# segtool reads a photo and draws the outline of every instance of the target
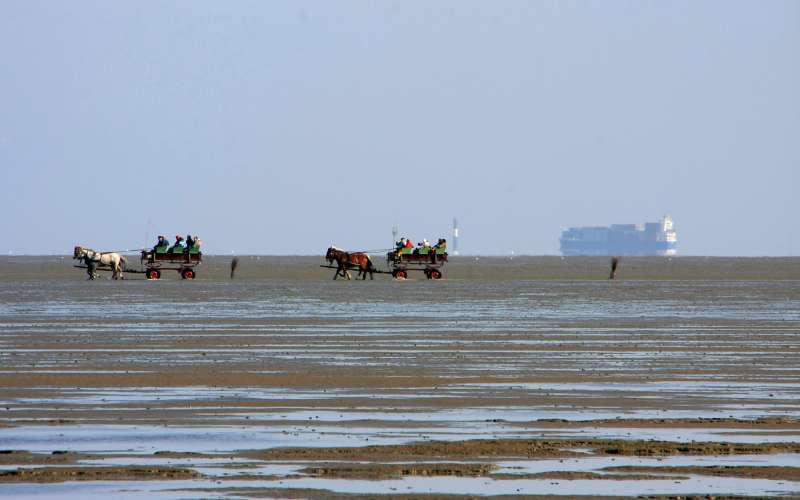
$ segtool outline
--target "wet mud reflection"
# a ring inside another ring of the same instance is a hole
[[[135,281],[86,283],[77,279],[0,281],[0,497],[53,496],[78,498],[121,494],[133,498],[180,498],[230,494],[279,496],[287,489],[318,497],[325,493],[416,494],[678,495],[697,494],[765,496],[800,492],[797,473],[800,441],[800,282],[788,280],[743,281],[724,263],[709,262],[716,280],[658,281],[514,280],[472,275],[436,283],[392,282],[341,283],[302,275],[301,279],[199,279],[192,283]],[[430,443],[463,447],[436,457],[413,447]],[[629,454],[629,443],[636,443],[640,455]],[[274,455],[275,450],[301,450],[294,454]]]

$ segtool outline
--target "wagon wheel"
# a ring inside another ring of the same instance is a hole
[[[184,279],[194,279],[196,275],[193,269],[186,268],[181,271],[181,277]]]
[[[161,276],[160,270],[151,268],[146,271],[146,275],[147,279],[156,280],[160,279],[160,274]]]
[[[407,272],[404,270],[399,270],[395,271],[395,278],[399,278],[406,279],[407,277]]]
[[[439,270],[435,269],[431,269],[433,270],[430,270],[430,277],[435,280],[441,279],[442,275],[442,274]]]
[[[425,268],[424,273],[427,278],[427,279],[431,279],[431,271],[430,269],[426,269]]]

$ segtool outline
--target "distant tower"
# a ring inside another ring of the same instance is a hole
[[[392,231],[393,237],[392,244],[390,248],[394,248],[398,240],[399,229],[397,225],[396,224],[392,227]]]
[[[458,222],[455,217],[453,220],[453,238],[452,255],[459,255],[458,244],[459,233]]]

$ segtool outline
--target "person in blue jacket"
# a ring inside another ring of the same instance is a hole
[[[154,247],[154,251],[158,248],[162,247],[166,247],[169,246],[169,243],[164,236],[160,235],[159,234],[158,239],[158,240],[155,246]]]

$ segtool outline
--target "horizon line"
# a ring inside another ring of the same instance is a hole
[[[605,258],[615,257],[624,258],[663,258],[667,259],[678,258],[796,258],[800,256],[787,254],[779,255],[729,255],[707,254],[655,255],[576,255],[566,256],[558,254],[541,253],[501,254],[492,253],[480,254],[463,254],[457,255],[448,255],[452,258],[472,257],[507,258],[511,259],[519,257],[556,257],[564,259],[571,258],[584,258],[588,257]],[[234,253],[233,253],[204,253],[203,255],[210,257],[325,257],[322,253],[307,254],[303,253],[293,254]],[[0,257],[57,257],[72,258],[68,253],[0,253]],[[122,254],[131,254],[135,256],[135,252],[116,252]],[[382,255],[377,253],[365,252],[371,255]]]

